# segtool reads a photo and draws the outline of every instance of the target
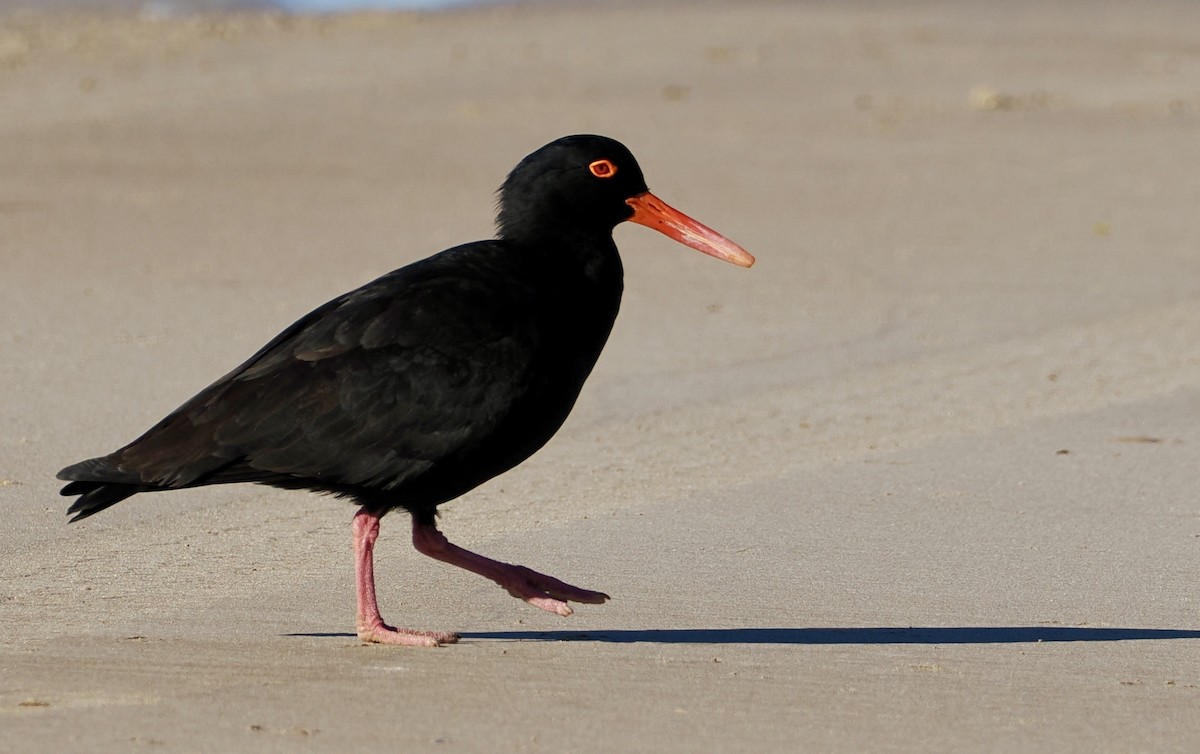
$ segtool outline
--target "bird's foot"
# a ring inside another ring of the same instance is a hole
[[[437,647],[458,642],[460,636],[454,632],[421,631],[406,629],[398,629],[380,622],[368,625],[359,625],[357,632],[359,639],[364,642],[408,646]]]
[[[493,576],[494,580],[511,595],[539,608],[566,617],[574,612],[566,602],[571,601],[588,604],[601,604],[610,599],[607,594],[585,589],[568,584],[548,575],[542,574],[524,566],[501,564],[502,568]]]
[[[567,601],[591,604],[602,604],[610,598],[604,593],[579,588],[526,567],[497,561],[453,545],[432,523],[421,523],[414,518],[413,529],[414,547],[423,554],[488,578],[502,587],[511,595],[541,609],[566,617],[573,613]]]

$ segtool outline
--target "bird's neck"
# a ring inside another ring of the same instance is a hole
[[[541,228],[537,233],[507,234],[501,228],[500,239],[527,256],[548,275],[561,281],[574,280],[581,283],[586,282],[599,289],[615,290],[618,297],[623,283],[623,267],[609,228],[591,229],[568,224]]]

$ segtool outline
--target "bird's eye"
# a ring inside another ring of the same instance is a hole
[[[589,164],[589,169],[592,174],[599,178],[611,178],[617,173],[617,167],[613,162],[607,159],[600,159]]]

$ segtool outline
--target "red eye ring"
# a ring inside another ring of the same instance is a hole
[[[596,177],[605,179],[613,177],[617,171],[617,167],[613,162],[607,159],[601,159],[590,163],[588,167],[591,173]]]

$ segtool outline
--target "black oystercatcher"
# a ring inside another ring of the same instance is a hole
[[[603,603],[608,595],[576,587],[526,568],[488,559],[451,544],[435,526],[436,507],[515,466],[546,443],[567,417],[611,330],[622,293],[622,265],[612,238],[613,227],[626,220],[649,226],[692,248],[747,268],[755,261],[743,248],[665,204],[648,191],[639,164],[622,144],[601,136],[570,136],[552,142],[526,157],[510,174],[500,190],[497,239],[458,246],[392,272],[327,303],[290,326],[247,361],[196,395],[136,440],[111,454],[62,469],[63,495],[80,495],[68,511],[77,522],[137,493],[241,482],[314,490],[352,499],[362,506],[353,519],[359,638],[369,642],[432,646],[457,641],[457,634],[396,629],[384,623],[376,603],[372,551],[383,515],[399,507],[412,513],[414,545],[419,552],[486,577],[532,605],[565,616],[572,612],[567,602]]]

